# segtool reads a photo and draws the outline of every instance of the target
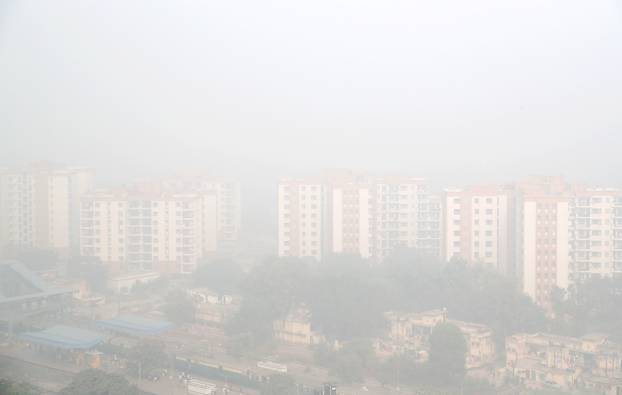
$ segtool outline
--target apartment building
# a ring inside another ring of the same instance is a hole
[[[425,253],[435,256],[439,256],[441,247],[441,210],[440,199],[436,196],[430,194],[428,186],[423,178],[401,177],[384,177],[374,180],[375,190],[373,212],[375,225],[373,229],[374,249],[373,254],[377,259],[382,260],[391,254],[395,249],[400,247],[415,248]]]
[[[373,211],[373,186],[371,180],[367,175],[350,172],[337,173],[333,172],[326,177],[325,183],[326,203],[325,207],[326,219],[327,249],[332,253],[340,253],[355,254],[368,259],[374,253],[372,233],[373,227],[372,219]]]
[[[514,247],[513,232],[515,225],[515,193],[512,187],[496,185],[488,186],[473,186],[462,189],[446,189],[444,196],[444,243],[443,247],[445,260],[459,258],[470,264],[482,264],[501,273],[512,274],[513,270]]]
[[[0,248],[11,246],[51,249],[64,254],[68,254],[79,249],[79,206],[81,196],[92,188],[93,175],[91,170],[82,168],[73,168],[56,166],[46,163],[40,163],[21,168],[0,170]]]
[[[569,284],[569,227],[570,216],[569,205],[572,198],[571,187],[558,177],[538,177],[518,184],[517,211],[517,268],[518,278],[523,292],[530,297],[540,306],[548,307],[553,289],[557,288],[566,289]]]
[[[109,265],[111,272],[115,273],[136,270],[153,270],[166,273],[191,273],[201,258],[232,251],[238,239],[240,214],[239,205],[239,187],[234,183],[201,177],[190,179],[187,184],[183,178],[172,181],[164,180],[140,182],[119,190],[100,190],[83,197],[81,208],[81,221],[82,255],[98,257],[101,261]]]
[[[321,179],[283,179],[278,185],[278,252],[279,256],[311,257],[320,260],[325,252],[325,230],[327,226],[325,217],[326,201],[325,186]]]
[[[281,179],[278,189],[278,234],[279,242],[278,252],[280,256],[312,257],[321,260],[326,254],[345,253],[381,261],[399,247],[417,248],[436,257],[440,254],[441,236],[441,210],[440,199],[429,194],[427,186],[422,179],[403,177],[376,177],[353,171],[332,171],[320,177],[299,179]]]
[[[606,188],[581,188],[575,192],[569,208],[569,227],[570,258],[569,266],[571,282],[578,282],[595,277],[617,277],[622,276],[622,191],[618,189]]]
[[[509,374],[517,378],[525,385],[531,388],[551,388],[566,391],[581,390],[596,394],[613,395],[618,395],[622,393],[622,345],[610,342],[605,335],[588,335],[581,338],[577,338],[538,333],[536,334],[518,334],[510,336],[506,339],[506,368]]]
[[[162,180],[161,184],[165,189],[197,193],[202,196],[203,214],[203,239],[204,251],[208,254],[230,253],[238,245],[240,233],[241,217],[241,192],[239,183],[226,178],[210,176],[202,173],[190,172],[175,177]]]
[[[198,194],[142,193],[123,191],[98,191],[83,198],[81,213],[81,233],[82,237],[81,252],[83,256],[93,256],[108,264],[112,273],[117,273],[129,270],[155,270],[159,272],[189,273],[193,271],[199,259],[203,255],[202,232],[202,200]]]

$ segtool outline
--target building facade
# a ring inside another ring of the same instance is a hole
[[[377,354],[382,357],[404,354],[411,354],[420,361],[425,361],[429,358],[430,346],[430,338],[436,326],[443,323],[451,324],[458,328],[464,337],[467,350],[465,364],[465,369],[473,369],[492,364],[495,360],[496,354],[493,332],[490,327],[480,324],[454,320],[449,320],[445,310],[432,310],[419,313],[411,313],[389,312],[385,313],[385,317],[388,323],[389,329],[385,338],[375,341],[375,349]]]
[[[461,259],[470,264],[476,263],[484,265],[499,272],[511,274],[513,262],[513,230],[515,226],[515,194],[513,188],[499,185],[490,186],[474,186],[463,189],[446,189],[444,196],[444,256],[446,260]]]
[[[164,182],[148,182],[117,190],[102,190],[86,195],[81,201],[81,252],[83,256],[96,257],[109,266],[112,273],[139,270],[152,270],[162,273],[191,273],[202,258],[233,249],[237,240],[239,228],[239,189],[232,183],[218,183],[214,181],[211,185],[183,185]]]
[[[570,282],[578,282],[597,277],[622,277],[622,191],[618,189],[606,188],[583,188],[575,193],[569,205],[569,241],[570,253],[569,258]]]
[[[528,387],[558,389],[564,391],[582,390],[597,394],[616,395],[622,393],[622,347],[609,341],[605,335],[590,335],[578,338],[536,333],[538,334],[517,334],[510,336],[506,339],[506,368],[511,376],[515,377]]]
[[[60,167],[49,164],[36,164],[24,168],[0,170],[0,248],[15,247],[30,247],[54,250],[66,255],[79,250],[79,217],[81,197],[92,188],[93,174],[90,169]]]
[[[344,171],[328,173],[321,177],[298,179],[281,179],[278,189],[278,256],[312,257],[318,260],[329,254],[353,254],[365,258],[381,261],[398,248],[415,248],[439,257],[441,242],[441,210],[440,199],[430,194],[424,180],[418,178],[398,177],[376,177],[363,173]]]

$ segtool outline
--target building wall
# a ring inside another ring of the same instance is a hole
[[[204,256],[203,237],[204,222],[203,215],[204,198],[199,194],[173,194],[169,193],[137,194],[123,190],[119,191],[101,191],[85,196],[82,201],[82,226],[81,230],[82,246],[82,255],[96,257],[108,265],[113,274],[134,269],[186,273],[194,271],[197,263]]]
[[[278,202],[279,243],[278,252],[280,256],[311,256],[319,260],[326,254],[340,253],[353,254],[380,261],[400,247],[415,248],[435,256],[440,256],[441,242],[441,218],[440,199],[428,193],[426,185],[422,179],[405,177],[373,177],[364,173],[348,172],[333,172],[319,178],[297,179],[284,179],[279,183]],[[313,199],[309,188],[317,188],[316,206],[312,208],[303,202]],[[316,221],[314,227],[308,228],[312,221]],[[310,250],[309,244],[320,248]]]
[[[324,229],[325,223],[324,216],[325,204],[324,187],[322,183],[311,180],[282,180],[279,185],[278,202],[278,250],[279,256],[311,257],[320,260],[324,252]]]
[[[578,192],[569,205],[570,281],[582,281],[595,277],[603,277],[622,276],[622,191],[614,189],[585,189]]]
[[[513,205],[514,195],[512,190],[502,186],[475,186],[464,189],[445,190],[444,200],[444,255],[445,259],[459,258],[471,264],[483,264],[502,273],[511,273],[514,263],[512,253],[514,247],[513,242]]]
[[[45,164],[16,169],[6,169],[0,172],[0,245],[8,245],[52,249],[65,254],[75,251],[79,248],[79,240],[76,236],[79,224],[79,207],[76,203],[80,198],[92,185],[92,173],[89,169],[55,167]]]

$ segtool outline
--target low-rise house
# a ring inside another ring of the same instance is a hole
[[[239,300],[230,295],[222,295],[205,288],[197,288],[188,291],[188,295],[192,298],[196,308],[195,315],[195,319],[199,322],[219,325],[223,324],[237,312],[240,304]]]
[[[459,328],[465,337],[467,347],[466,362],[465,367],[468,369],[476,368],[493,363],[496,357],[495,344],[492,330],[488,326],[480,324],[473,323],[454,320],[450,320],[446,322],[454,325]]]
[[[422,361],[427,360],[429,351],[429,339],[433,329],[438,324],[446,321],[447,315],[445,310],[433,310],[425,312],[414,313],[388,312],[384,314],[386,320],[388,324],[388,332],[386,337],[375,342],[375,348],[378,355],[384,357],[407,353],[414,355],[418,359]]]
[[[585,389],[596,394],[615,395],[622,394],[622,346],[611,342],[603,335],[590,335],[582,338],[578,338],[536,333],[537,334],[517,334],[506,338],[506,367],[509,373],[521,381],[524,385],[534,388],[557,388],[562,390]]]
[[[284,318],[273,322],[273,337],[277,340],[293,344],[308,345],[313,345],[322,343],[325,341],[324,337],[316,332],[312,327],[309,310],[303,307],[295,309]]]
[[[446,310],[433,310],[417,313],[388,312],[384,314],[388,323],[389,329],[386,337],[375,342],[376,351],[379,356],[384,357],[400,354],[409,353],[416,357],[419,361],[425,361],[429,358],[430,337],[434,329],[438,324],[447,322],[459,328],[464,335],[467,346],[466,365],[467,369],[477,368],[494,362],[496,356],[493,333],[489,327],[479,324],[448,319]]]

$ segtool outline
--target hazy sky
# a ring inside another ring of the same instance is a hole
[[[573,179],[622,184],[622,1],[618,0],[424,0],[276,0],[176,1],[86,0],[22,1],[0,0],[0,165],[43,159],[96,167],[104,177],[113,178],[159,172],[170,167],[202,166],[220,173],[250,175],[257,171],[291,174],[317,167],[348,167],[390,169],[451,181],[503,180],[530,173],[564,174]]]

